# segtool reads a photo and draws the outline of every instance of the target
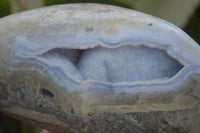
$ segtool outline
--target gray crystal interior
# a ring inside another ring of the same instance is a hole
[[[178,71],[182,69],[183,65],[176,60],[170,56],[163,50],[155,48],[152,48],[144,46],[133,46],[125,45],[127,46],[122,46],[118,48],[110,48],[98,47],[87,49],[82,50],[76,49],[58,48],[52,49],[42,54],[42,57],[47,58],[51,57],[52,58],[56,58],[56,60],[63,60],[60,62],[69,62],[65,64],[71,64],[64,67],[64,68],[78,72],[80,76],[75,77],[82,80],[86,80],[89,79],[99,81],[110,82],[114,83],[127,81],[130,82],[159,79],[170,78],[175,75]],[[62,64],[56,64],[63,67]],[[76,75],[78,74],[73,74]]]

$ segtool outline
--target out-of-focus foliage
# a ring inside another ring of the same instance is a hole
[[[19,131],[20,129],[20,122],[19,122],[16,120],[6,116],[0,113],[0,133],[14,133],[15,131]]]
[[[171,22],[176,25],[182,28],[195,40],[200,44],[200,5],[199,7],[200,0],[0,0],[0,18],[10,14],[12,12],[16,12],[37,8],[43,6],[53,5],[57,4],[76,3],[102,3],[114,5],[135,9],[164,19]],[[41,131],[40,130],[29,125],[18,121],[11,118],[0,113],[0,133],[38,133]],[[194,10],[197,6],[199,9]]]
[[[194,40],[198,42],[199,45],[200,43],[200,5],[199,7],[194,14],[190,19],[190,20],[184,29],[184,31],[190,35]]]
[[[0,133],[41,133],[41,129],[36,128],[30,125],[19,121],[7,116],[2,114],[1,112],[0,114]]]
[[[0,0],[0,17],[6,16],[6,15],[10,14],[9,5],[9,1],[7,0]]]
[[[14,13],[27,10],[33,9],[41,7],[45,6],[44,5],[44,1],[42,0],[9,0],[10,2],[11,9],[10,7],[10,9],[12,13]]]
[[[188,20],[194,12],[194,11],[198,6],[200,2],[200,0],[140,0],[140,1],[137,5],[136,9],[143,12],[153,15],[166,20],[176,25],[177,26],[182,28],[183,27],[187,24]]]
[[[65,3],[65,4],[68,3],[101,3],[113,5],[120,6],[128,8],[132,8],[133,7],[132,5],[136,3],[137,0],[45,0],[45,4],[48,5],[62,4]]]

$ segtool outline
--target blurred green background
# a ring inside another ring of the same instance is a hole
[[[142,12],[147,13],[166,20],[176,25],[182,29],[193,38],[196,42],[200,44],[200,0],[0,0],[0,18],[8,15],[11,14],[23,11],[37,8],[45,6],[60,4],[69,3],[101,3],[110,4],[137,10]],[[20,122],[0,113],[0,133],[40,133],[41,129],[36,128],[29,125],[25,123]]]

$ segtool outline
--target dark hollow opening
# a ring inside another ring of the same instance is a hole
[[[54,94],[50,91],[44,88],[41,88],[40,90],[43,95],[50,97],[54,97]]]

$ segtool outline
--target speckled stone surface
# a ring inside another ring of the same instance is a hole
[[[0,19],[0,111],[21,120],[57,133],[166,133],[200,133],[200,63],[199,59],[200,55],[200,46],[186,34],[175,26],[163,20],[135,11],[113,6],[97,4],[70,4],[47,7],[13,15]]]

